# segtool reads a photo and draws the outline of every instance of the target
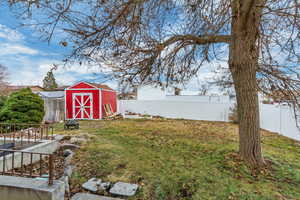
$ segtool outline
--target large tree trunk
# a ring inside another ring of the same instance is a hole
[[[258,37],[259,17],[258,10],[253,9],[248,12],[240,12],[242,8],[241,5],[237,5],[241,7],[233,7],[232,34],[232,41],[230,44],[229,66],[234,82],[237,100],[239,125],[239,149],[240,155],[249,165],[257,167],[262,166],[265,164],[262,154],[260,134],[259,115],[259,109],[257,83],[256,74],[258,67],[258,47],[257,43]],[[247,13],[248,16],[244,16],[240,13]]]

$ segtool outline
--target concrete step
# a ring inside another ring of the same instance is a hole
[[[78,193],[74,195],[71,199],[72,200],[122,200],[118,198],[107,197],[98,195],[96,195],[86,193]]]

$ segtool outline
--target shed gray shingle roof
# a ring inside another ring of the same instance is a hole
[[[39,95],[44,98],[63,98],[65,94],[65,92],[63,91],[42,91],[37,93],[39,94]]]

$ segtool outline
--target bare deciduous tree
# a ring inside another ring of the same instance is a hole
[[[211,84],[209,83],[201,83],[203,84],[199,85],[199,94],[197,95],[203,95],[203,96],[207,95],[208,92],[210,88]]]
[[[69,39],[61,42],[63,46],[74,46],[74,50],[68,61],[84,60],[95,61],[111,60],[116,64],[113,69],[116,76],[132,83],[151,82],[156,83],[165,82],[169,84],[186,82],[195,75],[201,66],[215,60],[228,56],[228,65],[236,93],[238,107],[239,129],[239,151],[242,158],[253,166],[264,166],[265,162],[262,155],[259,122],[258,91],[268,94],[275,90],[293,101],[295,107],[299,106],[296,100],[299,96],[299,70],[297,66],[299,59],[299,53],[300,5],[298,0],[157,0],[120,0],[116,1],[98,0],[37,0],[33,1],[21,0],[8,0],[11,5],[25,8],[23,16],[28,15],[28,11],[36,21],[35,27],[44,33],[44,37],[49,40],[56,35],[56,30],[63,30]]]

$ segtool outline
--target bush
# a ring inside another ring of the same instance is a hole
[[[1,109],[4,105],[7,99],[7,96],[5,96],[1,95],[0,98],[0,111]]]
[[[10,95],[6,101],[0,112],[0,122],[11,123],[39,123],[43,120],[44,114],[44,103],[42,99],[37,95],[33,93],[32,92],[28,87],[27,89],[23,89]]]

